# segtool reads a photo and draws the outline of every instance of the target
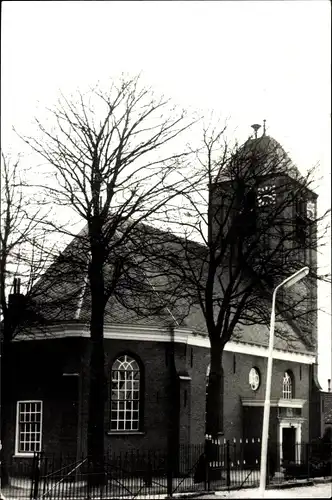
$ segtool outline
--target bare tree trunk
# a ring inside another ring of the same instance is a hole
[[[219,339],[215,340],[211,339],[210,360],[210,371],[207,395],[207,414],[206,431],[208,435],[212,436],[213,439],[217,439],[219,434],[223,432],[223,401],[224,393],[223,395],[224,387],[223,379],[222,356],[222,350]]]
[[[88,453],[91,466],[90,484],[102,484],[104,477],[104,420],[105,398],[105,380],[103,327],[104,319],[104,288],[103,269],[102,262],[99,255],[92,255],[92,260],[89,271],[91,290],[91,312],[90,331],[91,339],[90,364],[89,368],[90,374],[89,402],[88,409]]]
[[[103,338],[91,339],[90,374],[89,407],[88,426],[88,452],[90,463],[92,467],[92,472],[91,481],[95,484],[99,484],[103,481],[104,448],[104,413],[105,399],[104,395],[105,389],[104,360],[104,351]]]

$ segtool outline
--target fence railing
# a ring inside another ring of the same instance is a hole
[[[139,496],[149,495],[153,498],[159,494],[170,495],[181,492],[214,490],[226,488],[238,488],[259,485],[260,447],[260,440],[236,440],[220,443],[207,442],[201,445],[180,446],[175,456],[169,456],[166,450],[134,450],[127,452],[105,454],[101,470],[97,471],[89,457],[83,456],[78,459],[68,456],[36,453],[33,459],[22,459],[14,458],[8,469],[11,480],[10,487],[5,488],[4,493],[7,499],[85,499],[134,498]],[[331,476],[331,444],[311,444],[280,445],[276,443],[270,443],[268,457],[268,477],[271,484],[280,482],[320,476]],[[98,482],[94,480],[99,475]]]

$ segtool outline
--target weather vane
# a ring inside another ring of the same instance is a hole
[[[257,139],[257,132],[259,129],[260,127],[261,129],[261,125],[257,124],[254,124],[250,126],[254,129],[255,133],[255,139]]]

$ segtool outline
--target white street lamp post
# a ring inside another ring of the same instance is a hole
[[[270,409],[271,385],[272,374],[273,354],[275,319],[275,307],[276,295],[279,288],[283,287],[288,288],[292,286],[297,282],[305,277],[309,272],[309,267],[304,267],[283,281],[273,290],[272,303],[269,338],[268,359],[267,369],[266,388],[264,405],[263,424],[262,430],[261,449],[260,478],[260,492],[263,497],[266,486],[267,458],[268,440]]]

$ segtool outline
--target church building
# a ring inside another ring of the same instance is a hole
[[[199,308],[193,308],[183,319],[176,308],[169,307],[164,315],[143,318],[113,299],[106,306],[104,330],[105,362],[107,381],[104,422],[105,426],[105,450],[112,449],[113,453],[129,450],[161,450],[166,448],[170,431],[177,445],[203,444],[205,437],[206,390],[210,367],[210,344],[203,315]],[[89,382],[88,377],[90,300],[88,286],[82,277],[83,290],[73,307],[63,305],[47,330],[39,330],[32,336],[18,335],[12,343],[12,364],[10,416],[6,438],[12,461],[31,459],[35,451],[44,451],[48,454],[61,452],[74,457],[87,453],[87,429]],[[317,378],[317,323],[315,313],[311,312],[310,327],[286,317],[283,323],[284,337],[276,335],[273,356],[270,428],[270,441],[279,444],[279,460],[300,458],[301,447],[295,447],[294,443],[306,443],[320,434],[313,394],[319,390]],[[261,436],[266,382],[269,324],[239,324],[236,333],[226,345],[223,356],[224,386],[223,423],[223,439],[234,441],[247,440],[259,440]],[[287,174],[268,174],[256,193],[254,202],[261,213],[276,200],[278,189],[288,175],[293,183],[301,182],[301,176],[291,162]],[[289,207],[290,212],[284,215],[287,220],[297,223],[300,214],[302,224],[315,218],[317,197],[313,192],[308,192],[308,197],[298,206]],[[285,153],[279,143],[264,133],[262,137],[251,138],[244,147],[256,145],[265,150],[268,146]],[[222,172],[215,182],[215,193],[221,195],[231,188],[229,177]],[[310,306],[316,306],[317,290],[315,282],[310,289]],[[316,266],[315,252],[304,249],[310,266]],[[58,293],[65,293],[67,287],[65,273],[61,282],[56,285]],[[219,199],[213,201],[216,207],[222,206]]]

